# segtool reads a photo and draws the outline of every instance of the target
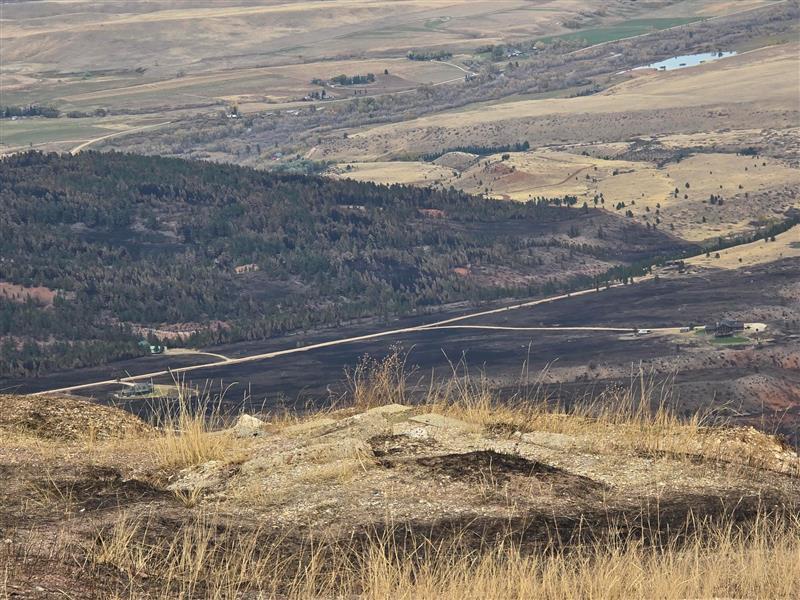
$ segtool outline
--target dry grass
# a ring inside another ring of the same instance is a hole
[[[727,509],[675,517],[660,502],[628,512],[608,504],[606,513],[582,513],[575,527],[561,528],[554,513],[554,528],[542,524],[543,537],[525,535],[525,523],[504,520],[487,534],[474,523],[417,527],[410,522],[381,522],[381,513],[345,534],[300,521],[276,521],[245,512],[229,513],[203,498],[199,487],[176,492],[173,504],[120,506],[115,513],[84,522],[84,535],[74,535],[78,514],[72,490],[45,478],[33,501],[60,516],[63,530],[52,530],[43,559],[41,536],[10,532],[11,543],[0,544],[0,598],[11,596],[28,573],[80,567],[79,586],[88,595],[122,598],[227,598],[244,597],[313,598],[617,598],[796,597],[800,590],[800,520],[796,507],[763,502],[763,509]],[[397,350],[383,361],[364,359],[348,376],[348,394],[329,416],[338,419],[377,406],[412,403],[418,397],[420,411],[435,411],[482,428],[513,432],[553,432],[588,441],[599,453],[629,451],[705,454],[705,441],[719,431],[713,414],[682,418],[669,408],[669,384],[658,385],[640,372],[630,386],[568,408],[549,402],[540,385],[523,371],[519,392],[510,402],[501,403],[483,378],[471,378],[456,365],[451,380],[420,393],[403,353]],[[157,458],[156,468],[174,469],[211,460],[231,462],[243,442],[215,430],[227,423],[217,407],[182,395],[173,406],[161,408],[160,431],[139,440],[141,454]],[[375,457],[354,441],[350,446],[334,439],[306,455],[292,475],[308,486],[330,487],[350,482],[375,468]],[[299,502],[265,477],[253,488],[238,490],[263,507]],[[507,491],[489,473],[473,487],[475,496],[494,497]]]
[[[524,365],[517,392],[511,398],[500,398],[483,375],[474,378],[463,364],[453,365],[453,376],[442,383],[431,387],[421,395],[412,382],[416,371],[407,368],[405,355],[397,348],[381,362],[365,358],[353,372],[348,374],[349,390],[342,403],[363,410],[386,404],[415,404],[424,412],[433,412],[458,419],[490,431],[523,434],[530,432],[542,432],[566,435],[573,442],[597,454],[613,454],[624,453],[729,462],[794,474],[798,468],[790,459],[785,463],[777,454],[781,447],[770,435],[752,429],[739,431],[728,427],[728,421],[720,416],[725,407],[682,415],[675,408],[670,379],[657,380],[641,368],[632,373],[629,384],[600,392],[566,406],[552,401],[542,384],[546,370],[532,381]]]
[[[220,431],[223,420],[220,401],[213,403],[209,394],[199,398],[193,397],[185,386],[178,384],[179,393],[175,400],[167,400],[153,410],[155,425],[159,431],[151,446],[154,456],[163,469],[174,470],[204,463],[213,460],[231,460],[240,444],[236,444],[228,432]]]
[[[397,161],[393,162],[376,162],[340,163],[327,174],[346,179],[351,179],[359,181],[369,181],[381,184],[403,184],[429,186],[445,182],[454,184],[454,170],[434,164],[418,161]]]
[[[685,419],[672,410],[669,381],[658,382],[641,369],[633,375],[629,386],[611,389],[566,407],[551,401],[541,383],[543,373],[531,381],[525,365],[518,390],[511,398],[500,399],[484,376],[473,377],[464,365],[453,365],[453,376],[442,383],[429,388],[418,405],[424,410],[436,412],[486,427],[502,424],[508,429],[522,432],[539,431],[580,436],[595,436],[608,443],[607,434],[613,433],[615,445],[649,451],[664,451],[669,440],[677,436],[684,439],[699,435],[714,419],[713,413],[695,413]],[[349,396],[344,400],[360,411],[387,404],[413,404],[411,380],[416,371],[407,368],[406,355],[396,348],[383,361],[364,358],[352,373],[348,374]]]
[[[762,102],[764,106],[790,106],[795,100],[797,80],[797,47],[795,43],[758,50],[727,59],[718,68],[710,66],[659,73],[644,72],[599,94],[584,97],[509,101],[478,107],[471,107],[386,125],[380,125],[355,133],[352,138],[373,138],[382,134],[398,142],[408,140],[407,134],[410,130],[434,127],[452,128],[460,131],[483,124],[555,115],[594,114],[703,106],[714,103],[729,103],[733,97],[738,102]]]
[[[767,242],[763,240],[737,246],[707,255],[703,254],[688,259],[686,263],[696,266],[721,269],[734,269],[766,263],[787,258],[800,258],[800,224],[776,236],[774,241]]]
[[[266,597],[303,598],[533,598],[700,598],[717,597],[790,598],[800,593],[800,572],[795,568],[800,557],[800,521],[795,517],[760,516],[749,526],[737,526],[731,522],[695,523],[665,541],[644,542],[646,532],[636,532],[621,537],[611,533],[587,542],[528,551],[516,544],[512,536],[483,548],[471,547],[460,533],[439,541],[419,535],[397,537],[397,531],[370,534],[363,538],[337,542],[269,535],[264,530],[224,531],[213,515],[201,514],[167,537],[156,540],[154,522],[123,516],[110,530],[100,533],[95,544],[85,549],[89,567],[112,567],[126,576],[118,595],[138,597],[145,587],[151,596],[163,598],[184,597],[229,598],[251,591]]]
[[[508,429],[522,432],[541,431],[591,439],[596,450],[615,451],[621,449],[632,449],[647,453],[678,450],[686,440],[700,436],[705,422],[712,417],[698,412],[684,419],[671,409],[667,386],[658,384],[641,371],[628,387],[610,389],[567,408],[549,401],[542,389],[537,386],[532,393],[528,392],[509,401],[500,401],[483,380],[477,384],[456,382],[455,390],[447,387],[436,396],[435,409],[455,417],[490,428],[502,425]]]
[[[346,372],[347,388],[347,395],[344,399],[344,403],[358,410],[364,410],[388,404],[404,404],[408,403],[409,377],[413,374],[406,369],[406,355],[401,352],[399,348],[393,347],[389,355],[385,359],[379,361],[367,356],[363,357],[354,369]]]
[[[506,161],[499,154],[483,157],[461,172],[425,162],[368,162],[348,163],[352,170],[346,170],[343,162],[331,171],[335,176],[379,183],[398,183],[428,186],[455,187],[469,193],[482,194],[488,189],[488,195],[500,199],[524,201],[537,197],[558,197],[573,195],[592,206],[594,198],[602,195],[606,201],[601,206],[612,212],[619,201],[626,205],[616,213],[622,215],[629,209],[642,224],[659,222],[662,228],[669,227],[671,232],[686,240],[700,241],[717,236],[739,234],[752,228],[752,221],[761,221],[771,213],[781,213],[793,205],[793,199],[785,194],[769,191],[800,185],[800,170],[772,158],[767,160],[727,153],[703,153],[661,166],[650,162],[600,158],[544,149],[527,152],[510,152]],[[724,198],[725,208],[708,204],[711,194]],[[781,248],[785,256],[797,256],[800,252]],[[731,260],[729,268],[743,266]],[[598,147],[586,146],[597,153]],[[780,253],[775,247],[774,257]]]
[[[375,466],[374,458],[364,455],[363,457],[348,459],[343,459],[321,464],[311,466],[297,473],[297,480],[303,483],[316,485],[327,482],[337,482],[342,483],[347,481]]]

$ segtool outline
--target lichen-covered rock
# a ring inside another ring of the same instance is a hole
[[[265,434],[268,423],[250,415],[242,414],[235,423],[232,429],[234,435],[238,438],[246,438],[259,437]]]

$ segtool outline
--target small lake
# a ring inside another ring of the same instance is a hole
[[[636,69],[645,69],[647,68],[667,71],[690,67],[735,55],[735,51],[721,52],[702,53],[678,56],[644,66],[636,67]]]

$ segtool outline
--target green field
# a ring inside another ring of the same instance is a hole
[[[752,343],[752,339],[742,336],[720,337],[713,336],[702,329],[695,330],[696,335],[706,338],[709,343],[725,346],[748,344]]]
[[[97,125],[98,119],[93,118],[71,119],[65,117],[50,119],[38,118],[21,119],[16,121],[4,120],[0,123],[0,144],[8,146],[18,146],[48,142],[85,140],[111,133],[114,129],[107,129]]]
[[[576,41],[584,41],[586,45],[591,45],[623,39],[648,33],[654,31],[666,29],[702,20],[700,17],[687,17],[683,18],[662,18],[630,20],[616,25],[591,29],[555,36],[544,37],[538,40],[547,43],[555,40]]]
[[[751,339],[741,336],[733,336],[729,337],[724,337],[720,338],[714,337],[708,340],[715,344],[722,345],[736,345],[747,344],[751,343]]]

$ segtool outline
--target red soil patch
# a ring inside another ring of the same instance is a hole
[[[506,175],[514,172],[516,170],[514,168],[505,164],[501,162],[502,163],[495,163],[490,165],[485,168],[485,172],[493,174]]]

